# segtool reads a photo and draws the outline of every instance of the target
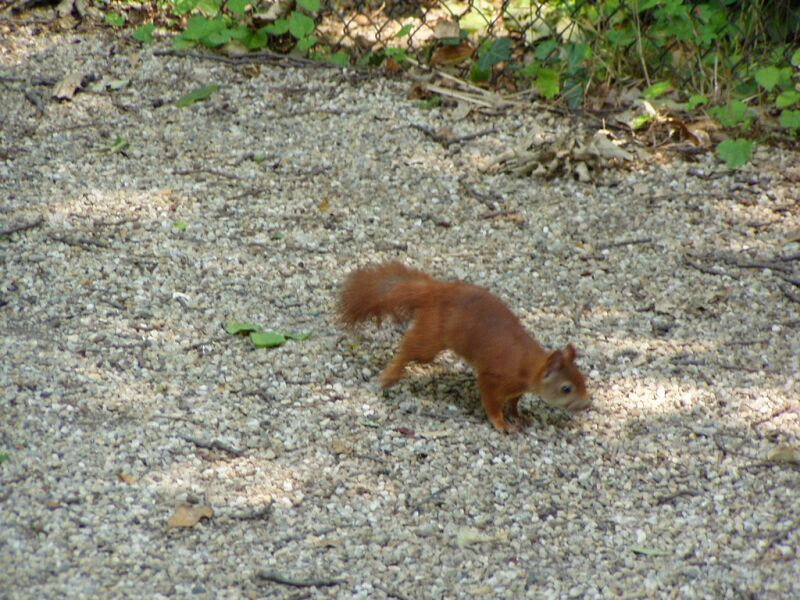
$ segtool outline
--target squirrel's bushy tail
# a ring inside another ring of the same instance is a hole
[[[408,267],[398,262],[389,262],[381,264],[368,266],[351,273],[345,281],[341,292],[338,309],[339,317],[344,324],[353,326],[371,318],[378,318],[389,315],[397,320],[404,320],[412,317],[414,313],[441,284],[425,273]]]

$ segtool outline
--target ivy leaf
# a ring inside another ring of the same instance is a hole
[[[708,99],[706,96],[695,94],[690,97],[687,103],[687,110],[691,111],[701,105],[704,105],[708,103]]]
[[[199,0],[175,0],[172,10],[178,16],[186,14],[192,11],[196,6]]]
[[[538,68],[536,71],[536,78],[533,84],[542,96],[546,99],[551,99],[558,95],[559,91],[559,75],[557,71],[547,68]]]
[[[800,128],[800,110],[783,110],[780,115],[779,122],[782,127],[796,131]]]
[[[135,40],[145,44],[150,44],[152,41],[155,25],[151,23],[149,24],[139,26],[133,33],[132,36]]]
[[[768,91],[771,91],[777,84],[780,78],[780,70],[774,66],[771,66],[763,68],[756,71],[755,76],[756,81],[764,88]]]
[[[716,150],[718,155],[726,164],[730,168],[735,169],[747,163],[751,158],[754,147],[754,142],[750,140],[738,138],[739,139],[729,139],[722,142],[717,146]]]
[[[297,3],[300,7],[307,11],[311,13],[317,13],[320,9],[320,0],[298,0]]]
[[[800,66],[800,48],[793,53],[793,54],[790,60],[791,64],[795,66]]]
[[[309,36],[298,40],[296,46],[297,50],[303,53],[307,52],[317,41],[317,38],[314,36]]]
[[[289,31],[289,23],[287,19],[277,19],[272,23],[263,27],[259,30],[271,35],[283,35]]]
[[[124,26],[125,22],[125,16],[121,14],[117,13],[106,13],[106,22],[115,27],[120,27]]]
[[[501,62],[509,60],[511,48],[511,39],[506,37],[494,40],[486,51],[482,54],[477,62],[478,68],[482,71],[487,71],[493,66]]]
[[[259,325],[249,322],[228,321],[225,326],[225,330],[232,335],[237,335],[237,334],[254,332],[260,330]]]
[[[406,36],[409,35],[413,28],[413,24],[405,24],[401,29],[395,36],[395,38],[401,38]]]
[[[234,14],[239,15],[244,15],[245,11],[247,5],[250,4],[251,0],[229,0],[226,4],[227,9]]]
[[[293,11],[288,20],[288,29],[292,36],[299,40],[305,38],[314,31],[315,24],[313,19],[297,11]]]
[[[254,331],[249,334],[250,340],[256,348],[271,348],[283,345],[286,341],[286,337],[279,332],[271,331]]]
[[[219,85],[211,84],[196,89],[180,98],[176,103],[176,106],[181,107],[186,107],[196,102],[204,100],[210,97],[211,95],[219,90]]]
[[[349,63],[349,56],[346,51],[340,50],[333,54],[328,57],[328,61],[333,64],[340,67],[346,67]]]
[[[653,84],[643,91],[643,97],[646,99],[650,99],[657,98],[672,90],[672,86],[671,82],[667,81],[662,81]]]
[[[800,92],[792,89],[782,91],[776,99],[776,106],[781,109],[791,106],[800,101]]]
[[[733,100],[724,106],[711,108],[709,112],[722,126],[727,128],[734,127],[745,121],[747,113],[747,105],[743,102],[739,100]]]

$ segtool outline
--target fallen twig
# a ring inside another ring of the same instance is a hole
[[[199,448],[211,450],[220,450],[235,456],[242,456],[243,451],[234,448],[218,440],[207,441],[201,440],[189,436],[181,435],[181,439],[193,444]]]
[[[41,225],[44,221],[43,217],[40,216],[33,221],[26,223],[21,223],[2,230],[0,230],[0,238],[15,233],[32,229]]]
[[[211,174],[234,180],[242,180],[242,177],[218,169],[210,168],[196,168],[192,169],[174,170],[173,175],[189,175],[203,173]]]
[[[652,238],[648,237],[642,238],[626,239],[599,245],[595,248],[600,251],[608,249],[630,245],[647,244],[652,242]]]
[[[273,582],[282,585],[301,588],[308,587],[330,587],[346,583],[343,579],[312,579],[304,580],[292,579],[271,571],[262,570],[256,574],[259,579]]]
[[[51,234],[50,237],[51,240],[63,243],[67,245],[82,247],[86,249],[93,247],[110,248],[110,245],[99,241],[87,238],[70,238],[63,236]]]
[[[763,560],[771,548],[788,537],[791,533],[800,527],[800,519],[797,519],[783,530],[772,536],[769,540],[767,544],[760,553],[759,559]]]
[[[266,50],[259,51],[236,57],[225,56],[217,54],[186,51],[168,50],[156,50],[153,54],[157,56],[172,56],[182,58],[193,58],[237,65],[258,63],[286,67],[307,67],[330,68],[340,68],[330,63],[312,60],[302,57],[279,54]]]
[[[706,267],[692,260],[688,256],[684,256],[683,259],[684,264],[697,270],[703,273],[711,275],[729,277],[733,279],[739,279],[738,275],[731,274],[721,270],[710,267]]]
[[[790,412],[794,412],[794,408],[789,404],[787,404],[782,407],[774,411],[768,416],[763,418],[756,421],[752,424],[755,427],[763,424],[785,413]]]

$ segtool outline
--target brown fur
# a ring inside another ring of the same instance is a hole
[[[510,416],[521,422],[517,404],[522,394],[529,391],[538,394],[551,405],[573,411],[585,409],[591,404],[584,378],[575,364],[576,352],[570,343],[564,350],[546,351],[524,329],[517,318],[504,303],[484,288],[461,282],[444,282],[396,261],[362,268],[350,274],[344,283],[339,304],[339,317],[345,325],[353,326],[367,320],[390,316],[399,321],[413,318],[413,323],[407,331],[395,356],[382,373],[380,380],[383,387],[390,386],[402,377],[409,362],[429,363],[443,350],[450,349],[469,362],[476,371],[482,403],[491,422],[500,431],[511,431],[502,414],[507,403]]]

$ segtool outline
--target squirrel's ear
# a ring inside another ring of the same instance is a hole
[[[574,362],[577,356],[576,350],[570,342],[566,347],[564,351],[564,355],[567,362]]]
[[[555,350],[549,354],[544,371],[544,379],[563,369],[564,357],[560,350]]]

